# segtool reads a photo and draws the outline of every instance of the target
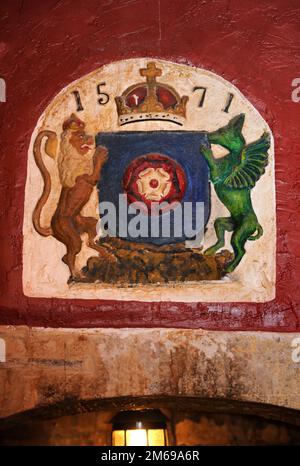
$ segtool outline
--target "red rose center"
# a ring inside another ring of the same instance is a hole
[[[171,207],[176,202],[181,202],[184,196],[187,184],[184,170],[178,162],[167,156],[159,153],[149,153],[140,156],[130,162],[125,171],[123,177],[123,189],[127,196],[128,205],[134,202],[141,202],[146,205],[145,212],[150,213],[152,202],[160,202],[166,204]],[[169,207],[163,206],[163,212],[167,212]]]
[[[157,179],[151,179],[149,183],[151,188],[157,188],[159,184],[159,183]]]

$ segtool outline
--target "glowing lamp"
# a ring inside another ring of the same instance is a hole
[[[120,411],[112,420],[113,427],[112,434],[112,446],[164,446],[168,444],[166,418],[159,410],[152,410]]]

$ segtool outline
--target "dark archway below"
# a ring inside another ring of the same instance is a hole
[[[153,408],[160,408],[166,415],[169,420],[168,425],[170,443],[174,445],[233,445],[300,444],[300,418],[299,411],[264,404],[239,402],[230,400],[204,399],[193,397],[150,397],[144,398],[124,397],[108,399],[83,400],[67,399],[57,404],[38,408],[3,419],[0,423],[0,445],[110,445],[111,431],[111,419],[116,412],[122,409]]]

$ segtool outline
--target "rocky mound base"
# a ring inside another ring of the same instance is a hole
[[[93,283],[100,282],[111,284],[129,285],[142,284],[158,284],[176,282],[194,282],[206,280],[220,280],[225,274],[224,269],[226,265],[232,258],[232,254],[227,250],[223,250],[214,256],[206,256],[198,249],[187,249],[183,243],[161,246],[156,246],[149,244],[134,243],[116,238],[102,238],[101,245],[111,252],[112,258],[112,262],[99,256],[88,259],[87,265],[82,270],[83,277],[81,281]]]

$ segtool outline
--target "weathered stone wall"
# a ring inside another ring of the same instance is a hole
[[[220,410],[228,401],[244,403],[244,407],[235,407],[236,411],[268,413],[265,404],[295,410],[300,409],[299,376],[299,363],[292,361],[292,335],[281,334],[246,332],[214,332],[198,330],[144,329],[100,329],[88,330],[46,329],[22,327],[1,327],[0,335],[6,342],[6,363],[0,364],[0,414],[2,418],[35,409],[57,407],[56,415],[101,408],[116,399],[115,407],[131,403],[140,404],[150,400],[167,401],[172,398],[197,400],[218,401]],[[255,409],[247,408],[248,403],[256,403]]]

